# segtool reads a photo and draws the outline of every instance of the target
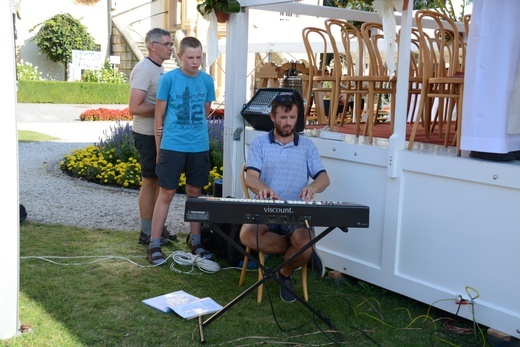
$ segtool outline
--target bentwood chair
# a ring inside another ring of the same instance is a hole
[[[422,89],[423,75],[423,62],[420,56],[421,52],[420,43],[420,34],[417,28],[412,28],[411,31],[410,54],[410,69],[409,78],[408,101],[407,124],[413,124],[417,117],[417,112],[419,104],[419,99]],[[428,134],[429,124],[425,124],[424,126],[426,134],[427,132]],[[400,33],[398,33],[397,38],[399,42]]]
[[[310,100],[322,100],[325,93],[330,96],[330,105],[337,105],[339,96],[337,89],[335,75],[329,74],[326,56],[333,53],[332,52],[328,34],[325,29],[313,27],[307,27],[302,30],[302,36],[309,63],[309,77],[307,89],[305,91],[307,103],[305,114],[307,117],[311,112],[312,105]],[[315,107],[318,124],[328,123],[331,131],[333,129],[336,120],[337,108],[329,107],[329,113],[325,116],[322,105],[316,105]]]
[[[415,20],[421,37],[421,57],[423,64],[423,86],[420,98],[418,117],[430,117],[433,100],[438,99],[437,116],[439,130],[442,135],[443,122],[446,122],[447,129],[445,135],[444,145],[448,147],[452,119],[455,115],[456,123],[456,131],[454,141],[456,145],[457,156],[461,156],[460,143],[460,137],[462,121],[462,114],[464,74],[465,45],[454,21],[440,13],[427,10],[418,10],[415,15]],[[425,34],[425,23],[432,21],[438,26],[431,38]],[[417,120],[413,126],[408,145],[408,149],[412,149],[414,140],[419,122]]]
[[[326,19],[325,25],[333,50],[333,73],[335,78],[336,90],[343,96],[345,101],[340,120],[340,127],[344,124],[348,107],[348,102],[352,96],[354,100],[352,112],[353,121],[356,123],[356,136],[360,135],[360,129],[362,106],[362,97],[368,93],[368,89],[363,84],[364,78],[363,74],[364,58],[364,45],[363,38],[360,31],[353,25],[345,20],[331,19]],[[335,99],[336,104],[332,105],[332,110],[338,110],[339,106],[339,98]],[[337,44],[341,42],[341,47]]]
[[[305,301],[308,301],[307,276],[307,264],[304,264],[301,269],[302,283],[302,287],[303,297]],[[248,188],[245,181],[246,171],[246,164],[244,163],[241,169],[241,182],[243,190],[244,196],[246,199],[250,199],[249,189]],[[238,287],[243,285],[248,266],[249,258],[244,256],[243,266],[242,267]],[[257,298],[257,302],[261,304],[263,293],[263,284],[258,286]],[[265,254],[262,252],[258,252],[258,258],[262,266],[265,266]],[[258,270],[258,280],[261,280],[263,277],[263,272],[260,267]],[[246,252],[251,255],[251,251],[250,247],[246,247]]]
[[[379,43],[384,37],[383,29],[381,24],[372,22],[364,22],[360,28],[368,54],[369,61],[368,68],[368,73],[364,76],[369,88],[367,100],[367,115],[365,127],[365,135],[368,130],[369,142],[373,143],[373,127],[376,122],[382,105],[383,95],[389,95],[390,107],[390,116],[392,119],[395,115],[396,76],[389,71],[385,60],[379,48]],[[394,59],[394,57],[384,57],[387,59]]]

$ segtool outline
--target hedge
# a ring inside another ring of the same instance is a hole
[[[122,83],[118,84],[112,83],[98,83],[76,82],[52,81],[18,81],[17,101],[20,103],[43,103],[66,104],[128,104],[129,98],[130,88],[128,83]]]

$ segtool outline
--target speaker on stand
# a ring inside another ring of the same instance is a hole
[[[298,105],[298,114],[296,126],[295,128],[296,132],[303,132],[305,128],[305,121],[303,100],[298,90],[289,88],[260,88],[251,99],[243,108],[241,112],[242,117],[256,130],[265,131],[269,131],[273,129],[274,125],[270,117],[271,107],[272,102],[278,95],[289,95],[293,97]]]

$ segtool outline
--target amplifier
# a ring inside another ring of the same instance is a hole
[[[290,95],[294,97],[299,107],[297,123],[295,128],[296,132],[301,132],[305,129],[304,108],[303,100],[299,92],[295,89],[283,88],[260,88],[251,99],[243,108],[241,112],[242,117],[256,130],[267,131],[273,130],[274,126],[269,114],[270,114],[272,101],[279,95]]]

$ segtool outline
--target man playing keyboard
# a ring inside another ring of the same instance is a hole
[[[246,184],[258,199],[301,200],[311,201],[330,184],[330,180],[316,147],[311,140],[300,135],[295,131],[298,115],[299,104],[292,95],[279,95],[273,100],[270,115],[274,125],[274,129],[253,139],[250,149],[246,167]],[[286,260],[302,248],[314,237],[314,232],[307,225],[286,225],[244,224],[241,229],[240,239],[243,244],[253,249],[269,254],[281,254]],[[309,248],[299,256],[281,268],[276,275],[286,286],[280,286],[280,298],[286,302],[295,302],[291,277],[292,272],[306,263],[322,277],[325,275],[325,268],[315,249]]]

